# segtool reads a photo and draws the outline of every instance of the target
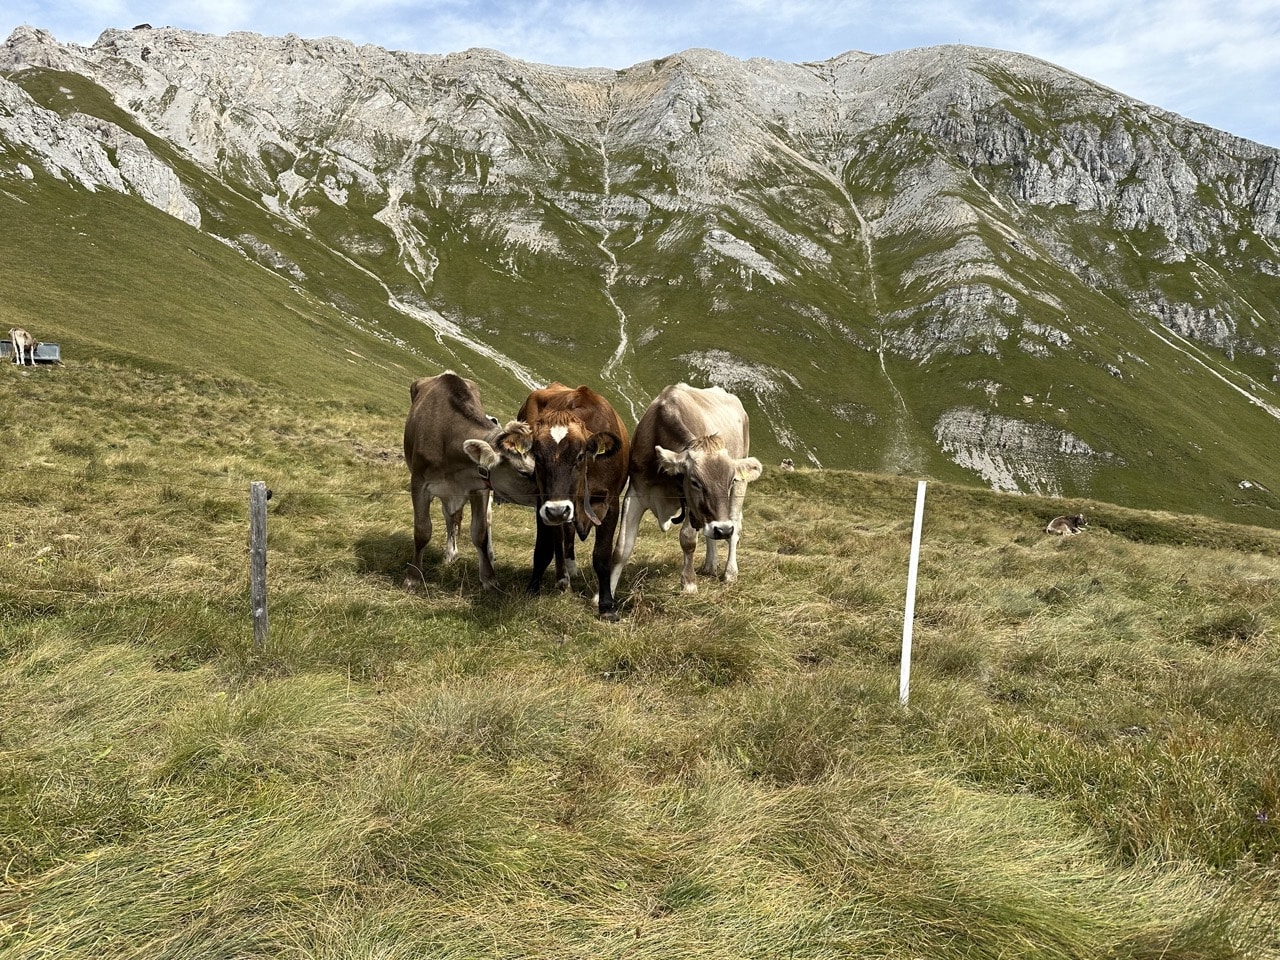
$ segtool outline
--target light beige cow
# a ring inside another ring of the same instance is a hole
[[[22,328],[14,328],[9,330],[9,335],[14,351],[13,363],[17,365],[35,365],[35,354],[39,344],[30,332]]]
[[[723,578],[730,583],[738,577],[737,548],[743,525],[743,507],[748,483],[760,477],[763,467],[758,459],[748,456],[750,442],[748,417],[739,398],[717,387],[702,389],[680,383],[666,387],[644,412],[637,427],[630,457],[629,480],[610,576],[614,588],[633,551],[639,524],[646,512],[652,512],[664,532],[680,521],[680,543],[685,557],[680,580],[685,593],[697,592],[693,557],[700,533],[705,538],[706,556],[698,572],[714,576],[718,568],[717,544],[727,542],[727,557]]]

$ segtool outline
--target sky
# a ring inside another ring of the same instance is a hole
[[[1263,144],[1280,148],[1280,0],[783,0],[312,0],[302,3],[249,0],[0,0],[0,39],[22,23],[50,31],[59,41],[90,45],[104,29],[147,23],[215,34],[250,31],[266,35],[332,36],[397,50],[441,54],[483,46],[539,64],[622,68],[698,46],[743,59],[758,57],[794,62],[823,61],[854,49],[874,54],[945,43],[963,43],[1031,54],[1142,101]]]

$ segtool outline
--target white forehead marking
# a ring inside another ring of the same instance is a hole
[[[550,428],[550,435],[554,442],[558,444],[564,440],[568,432],[568,428],[563,425],[558,425]]]

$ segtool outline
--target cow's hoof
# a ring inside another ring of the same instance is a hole
[[[423,592],[425,585],[423,578],[416,570],[412,570],[404,579],[403,586],[406,591],[414,594]]]
[[[568,592],[571,586],[571,581],[569,577],[564,577],[566,578],[556,580],[556,586],[561,592]]]
[[[598,619],[608,622],[618,622],[620,617],[616,609],[612,609],[608,610],[601,610],[598,615]]]
[[[696,582],[688,582],[682,584],[682,592],[687,595],[696,594],[698,591],[698,587]]]

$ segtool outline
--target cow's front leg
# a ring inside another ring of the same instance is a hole
[[[462,522],[462,515],[467,501],[465,497],[446,497],[441,499],[446,528],[446,537],[443,560],[446,564],[454,562],[458,557],[457,541]]]
[[[715,576],[718,566],[718,540],[714,537],[710,535],[705,535],[705,556],[703,562],[698,569],[698,573],[707,576]]]
[[[617,621],[619,617],[617,611],[610,578],[612,556],[614,547],[614,536],[619,520],[620,506],[616,497],[606,505],[607,510],[600,524],[595,530],[595,539],[592,557],[592,564],[598,586],[598,617],[608,621]]]
[[[746,489],[746,482],[736,479],[732,485],[730,511],[732,523],[732,532],[728,542],[726,566],[723,579],[727,583],[735,582],[738,577],[737,549],[742,530],[744,505]]]
[[[542,577],[555,556],[562,541],[562,533],[559,528],[546,525],[539,515],[536,520],[536,536],[531,575],[527,589],[527,593],[536,593],[540,591]]]
[[[556,583],[558,589],[566,592],[570,589],[572,576],[577,573],[575,554],[575,528],[571,525],[563,525],[559,531],[559,537],[555,545],[556,550],[555,555]]]
[[[734,582],[738,577],[737,554],[737,547],[740,536],[741,523],[737,521],[734,525],[734,530],[729,540],[727,550],[727,560],[723,578],[726,583]]]
[[[470,496],[471,515],[470,530],[471,540],[477,552],[481,584],[484,589],[488,590],[497,588],[494,567],[494,556],[491,538],[491,494],[487,491],[475,491]]]
[[[698,535],[698,530],[687,522],[680,528],[679,539],[683,554],[683,565],[681,575],[682,591],[687,594],[696,593],[698,588],[694,568],[694,555],[697,547]],[[712,543],[708,538],[708,550]]]

